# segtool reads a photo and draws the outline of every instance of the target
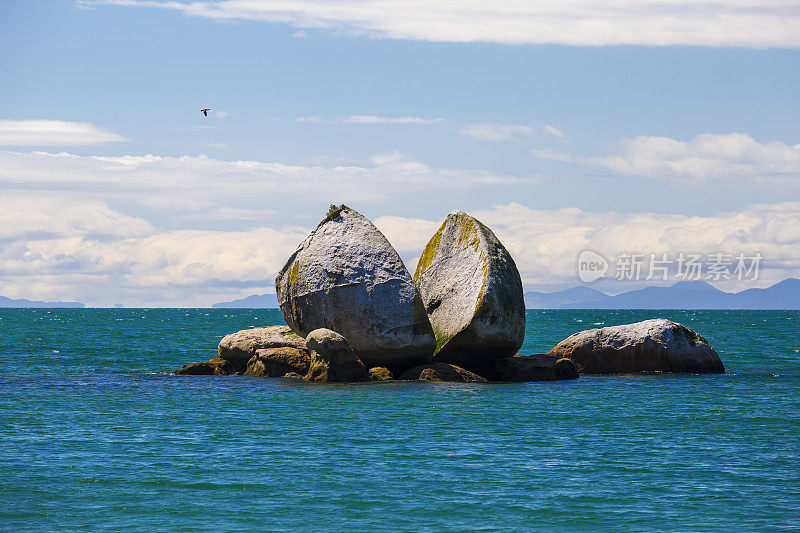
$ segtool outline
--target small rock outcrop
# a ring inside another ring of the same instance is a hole
[[[309,333],[306,339],[307,346],[311,352],[311,363],[308,373],[304,376],[305,381],[322,382],[353,382],[370,381],[370,375],[362,361],[357,358],[346,339],[341,335],[328,329],[320,328]]]
[[[458,366],[439,362],[435,362],[430,364],[422,365],[412,368],[403,373],[398,379],[408,381],[419,380],[439,382],[487,382],[485,378]]]
[[[256,354],[248,362],[244,375],[258,377],[279,377],[291,372],[304,375],[308,372],[311,362],[311,355],[307,349],[300,349],[292,347],[281,347],[277,348],[269,348],[256,350]]]
[[[175,375],[211,375],[226,376],[236,372],[235,365],[229,361],[221,358],[213,358],[207,361],[194,363],[185,365],[180,369],[174,372]]]
[[[268,326],[242,330],[225,336],[218,345],[218,351],[219,357],[230,361],[238,367],[245,368],[251,358],[255,356],[257,351],[262,349],[290,347],[299,350],[306,350],[304,339],[296,334],[287,326]]]
[[[359,359],[370,366],[407,367],[431,360],[436,342],[419,293],[400,257],[380,231],[361,214],[345,206],[332,206],[328,215],[299,246],[277,276],[275,284],[280,307],[287,324],[299,335],[304,336],[319,328],[331,329],[344,336]]]
[[[393,373],[389,369],[385,367],[374,367],[369,370],[370,377],[372,381],[388,381],[394,379]]]
[[[724,365],[707,340],[691,329],[666,319],[652,319],[637,323],[583,331],[572,335],[559,343],[547,354],[555,357],[572,359],[580,368],[582,373],[591,374],[645,373],[654,372],[677,373],[725,373]]]
[[[414,278],[432,325],[437,344],[434,360],[465,366],[487,359],[513,356],[523,344],[525,329],[525,309],[521,279],[517,268],[509,253],[490,229],[466,213],[458,211],[448,215],[445,221],[428,243],[418,262]]]
[[[530,356],[517,356],[498,359],[486,360],[482,366],[475,368],[478,373],[491,381],[508,382],[522,382],[547,381],[577,379],[580,375],[573,361],[567,358],[562,358],[545,355],[532,355]]]

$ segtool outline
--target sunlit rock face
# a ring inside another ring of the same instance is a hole
[[[419,293],[400,257],[382,233],[361,214],[345,206],[332,207],[327,216],[298,247],[275,279],[279,304],[287,324],[299,335],[305,337],[315,329],[326,328],[343,335],[358,358],[369,367],[407,368],[430,360],[435,347],[435,339]]]
[[[492,231],[478,220],[463,212],[458,211],[448,215],[441,227],[428,243],[419,260],[414,278],[428,314],[437,342],[435,360],[471,368],[483,360],[512,356],[519,350],[524,339],[525,325],[525,309],[521,279],[517,268],[509,253]]]

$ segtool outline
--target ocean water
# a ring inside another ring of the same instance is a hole
[[[356,530],[360,531],[689,530],[799,530],[800,518],[800,311],[529,311],[524,353],[542,353],[574,331],[665,316],[700,331],[719,352],[728,370],[727,375],[582,377],[575,381],[513,384],[456,384],[410,383],[324,385],[278,379],[169,375],[182,364],[211,358],[222,335],[248,327],[282,323],[276,310],[142,309],[0,309],[0,527],[4,530],[99,530],[270,531]]]

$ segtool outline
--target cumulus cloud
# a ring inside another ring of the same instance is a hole
[[[587,212],[576,208],[540,210],[513,203],[471,213],[492,228],[512,254],[522,274],[524,283],[530,285],[553,285],[578,284],[575,267],[578,254],[585,249],[595,250],[611,260],[621,253],[660,254],[666,253],[673,257],[682,252],[706,254],[723,253],[732,255],[761,253],[764,258],[759,284],[765,284],[800,275],[800,202],[788,202],[768,205],[754,205],[740,212],[723,213],[706,217],[648,213]],[[392,235],[401,243],[398,249],[411,256],[417,256],[441,222],[421,219],[408,219],[400,217],[382,217],[376,221],[386,236]],[[732,280],[718,285],[732,290],[746,287]]]
[[[389,117],[369,115],[353,115],[349,117],[338,119],[312,116],[302,117],[297,117],[294,121],[304,123],[346,124],[391,124],[414,125],[421,125],[430,124],[444,121],[440,118],[429,119],[411,116],[399,117]]]
[[[553,44],[591,46],[616,45],[642,45],[655,46],[678,45],[798,48],[800,44],[800,12],[797,1],[773,0],[621,0],[599,3],[595,0],[566,0],[559,2],[532,0],[524,2],[501,0],[489,3],[481,0],[455,0],[447,2],[432,2],[425,0],[384,1],[380,0],[306,0],[298,3],[281,0],[243,1],[239,0],[197,1],[119,0],[83,0],[81,4],[102,4],[169,9],[193,16],[222,20],[259,20],[286,24],[298,28],[318,28],[370,37],[448,42],[493,42],[507,44]]]
[[[166,198],[177,198],[182,202],[198,202],[200,206],[208,205],[220,198],[237,196],[246,197],[276,193],[304,198],[317,198],[320,190],[336,190],[338,195],[351,201],[381,201],[398,192],[468,188],[484,185],[530,184],[539,181],[537,177],[502,174],[489,171],[431,167],[397,152],[376,156],[361,164],[322,166],[287,165],[283,163],[239,160],[231,161],[200,156],[165,157],[153,155],[108,157],[40,152],[0,152],[0,187],[9,190],[18,189],[52,191],[103,191],[104,197],[121,196],[151,205]]]
[[[694,185],[748,183],[758,185],[798,188],[800,184],[800,144],[788,145],[778,141],[762,143],[743,133],[731,133],[726,135],[702,134],[687,142],[665,137],[639,136],[622,140],[615,145],[616,153],[607,156],[584,159],[590,164],[604,167],[619,174],[669,180]]]
[[[0,200],[0,237],[4,245],[0,249],[0,294],[29,298],[61,298],[108,306],[121,301],[129,305],[208,305],[227,296],[240,294],[242,288],[262,289],[272,285],[275,274],[309,229],[289,226],[261,227],[240,231],[160,230],[143,220],[120,213],[102,202],[46,198],[4,197]]]
[[[280,223],[235,231],[165,230],[109,207],[104,202],[49,198],[3,197],[0,201],[3,246],[0,250],[0,294],[15,297],[76,300],[95,305],[162,305],[201,306],[254,293],[271,292],[274,276],[311,228]],[[513,203],[471,213],[491,227],[513,255],[526,285],[578,284],[574,266],[579,252],[589,248],[611,259],[621,253],[696,253],[763,254],[761,285],[800,275],[800,202],[754,205],[740,212],[703,217],[647,213],[588,212],[577,209],[540,210]],[[375,223],[404,257],[416,258],[442,221],[385,215],[375,218]],[[407,264],[413,272],[415,258]]]
[[[126,141],[127,139],[119,135],[109,132],[90,123],[55,120],[12,120],[0,119],[0,145],[11,146],[57,146],[88,145]]]

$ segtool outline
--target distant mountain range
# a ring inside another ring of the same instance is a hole
[[[722,291],[703,281],[682,281],[668,287],[650,287],[626,292],[612,296],[586,286],[579,286],[565,290],[553,292],[526,292],[524,296],[526,308],[533,309],[787,309],[796,310],[800,309],[800,279],[789,278],[768,288],[762,289],[748,289],[735,294]],[[213,304],[213,308],[279,308],[276,295],[272,294],[250,295],[238,300]]]
[[[278,308],[279,306],[276,295],[274,294],[262,294],[260,295],[251,295],[244,298],[228,302],[213,303],[212,308]]]
[[[568,290],[551,293],[525,293],[526,307],[531,308],[590,309],[789,309],[796,310],[800,309],[800,279],[789,278],[768,288],[760,289],[749,289],[736,293],[727,293],[716,288],[706,282],[698,281],[688,281],[680,282],[668,287],[649,287],[612,296],[584,287],[577,287]],[[575,299],[582,294],[589,295],[588,299]]]
[[[82,303],[76,302],[55,302],[33,301],[25,299],[12,299],[4,296],[0,296],[0,308],[82,308],[86,306]]]

